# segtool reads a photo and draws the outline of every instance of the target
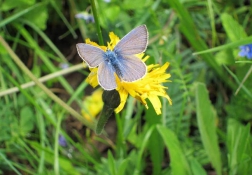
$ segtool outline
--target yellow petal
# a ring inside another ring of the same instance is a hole
[[[91,68],[91,71],[89,75],[86,80],[92,87],[96,87],[98,84],[97,74],[98,68]]]
[[[119,113],[124,107],[127,100],[128,94],[126,90],[124,89],[122,89],[118,91],[120,96],[120,104],[115,110],[116,113]]]
[[[162,106],[159,98],[157,97],[159,96],[153,95],[149,95],[149,97],[148,97],[154,108],[158,116],[159,115],[161,114],[161,108]]]
[[[88,120],[92,121],[98,114],[101,110],[103,105],[102,98],[102,89],[98,89],[94,91],[91,96],[87,96],[83,101],[83,107],[82,112],[81,110],[83,116]]]

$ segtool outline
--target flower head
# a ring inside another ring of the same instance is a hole
[[[147,99],[151,102],[157,114],[161,114],[161,108],[162,106],[160,101],[159,96],[164,97],[167,99],[170,105],[172,104],[172,101],[166,92],[167,87],[163,86],[161,83],[170,82],[169,77],[170,79],[171,75],[166,73],[169,64],[168,62],[161,66],[157,64],[152,64],[147,66],[147,74],[143,78],[133,82],[129,82],[121,81],[116,75],[116,80],[117,86],[116,90],[119,92],[121,101],[119,106],[115,110],[116,113],[120,112],[123,108],[126,102],[128,95],[130,95],[138,100],[144,104],[146,108],[148,108]],[[105,51],[108,49],[113,50],[116,45],[120,40],[112,31],[109,35],[111,41],[107,43],[107,47],[105,46],[100,46],[96,43],[92,42],[88,39],[86,41],[87,44],[93,45],[98,47]],[[98,68],[91,68],[91,72],[86,80],[94,87],[98,86],[97,72]],[[150,57],[148,56],[144,56],[144,53],[142,53],[135,56],[145,61]]]
[[[239,47],[240,49],[239,56],[244,57],[246,56],[248,59],[252,59],[252,44],[246,44],[248,45],[244,45]]]
[[[58,139],[59,144],[63,147],[66,147],[67,146],[67,142],[64,136],[63,135],[59,135],[59,141]]]
[[[83,105],[82,114],[84,118],[90,121],[92,121],[101,110],[103,105],[102,98],[102,89],[98,89],[94,91],[91,96],[86,97],[83,101]]]

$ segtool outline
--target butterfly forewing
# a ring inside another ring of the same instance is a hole
[[[92,67],[97,67],[103,60],[104,51],[99,48],[88,44],[80,43],[76,45],[79,56],[87,63],[89,67],[94,68]]]
[[[117,87],[115,77],[114,72],[112,68],[112,67],[104,62],[100,64],[98,68],[98,81],[101,87],[105,90],[112,90],[116,88]]]
[[[121,59],[120,70],[121,76],[120,78],[124,81],[128,82],[132,82],[142,78],[146,75],[147,69],[145,63],[140,60],[140,59],[133,55],[129,55],[131,56],[123,56],[125,57]]]
[[[148,42],[148,33],[147,29],[145,25],[142,25],[138,27],[129,32],[128,34],[123,37],[115,47],[114,50],[116,53],[120,53],[122,55],[132,55],[144,52],[146,49]]]

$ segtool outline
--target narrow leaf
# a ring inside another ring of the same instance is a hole
[[[207,154],[212,165],[216,171],[217,175],[221,175],[221,163],[220,150],[219,150],[217,138],[215,120],[216,122],[216,115],[214,110],[211,105],[208,95],[208,91],[203,83],[196,83],[196,95],[197,117],[198,125],[202,141]]]
[[[232,16],[226,13],[223,13],[221,16],[222,23],[226,32],[228,36],[231,41],[236,41],[241,39],[242,38],[246,38],[247,36],[245,32],[243,27],[235,20],[234,20]]]
[[[228,131],[227,140],[229,164],[229,173],[230,175],[243,174],[249,174],[252,170],[251,166],[252,162],[251,157],[251,152],[249,152],[248,147],[250,147],[249,137],[250,133],[250,125],[248,124],[247,126],[243,126],[239,123],[233,119],[228,119],[228,124],[227,133]]]
[[[188,163],[184,154],[180,146],[181,144],[176,136],[173,131],[163,126],[159,125],[158,124],[157,128],[165,143],[169,151],[171,162],[171,164],[172,174],[177,175],[188,175],[192,174]]]

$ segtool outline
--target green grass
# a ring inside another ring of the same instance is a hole
[[[238,56],[239,46],[252,43],[251,30],[251,1],[186,1],[138,0],[110,1],[57,1],[20,1],[6,0],[0,4],[0,126],[0,174],[52,174],[59,175],[70,174],[137,175],[142,174],[165,175],[169,174],[190,175],[218,174],[243,175],[252,173],[251,107],[252,97],[251,61]],[[165,98],[160,98],[162,105],[162,115],[157,115],[151,103],[147,99],[148,109],[136,99],[129,97],[123,110],[117,114],[112,114],[107,123],[103,121],[98,129],[101,135],[95,134],[95,125],[98,119],[90,120],[83,117],[81,111],[87,111],[83,104],[94,89],[85,80],[90,72],[77,54],[76,45],[88,38],[97,43],[107,43],[109,39],[109,32],[113,32],[121,38],[132,29],[140,24],[146,24],[149,34],[149,43],[146,53],[150,57],[145,64],[161,64],[171,62],[167,73],[171,74],[170,82],[162,84],[168,88],[166,91],[174,102],[171,106]],[[90,13],[94,11],[96,23],[88,22],[83,19],[75,19],[75,15],[83,11]],[[68,146],[61,146],[59,135],[64,136]],[[70,65],[65,69],[60,68],[60,64]]]

